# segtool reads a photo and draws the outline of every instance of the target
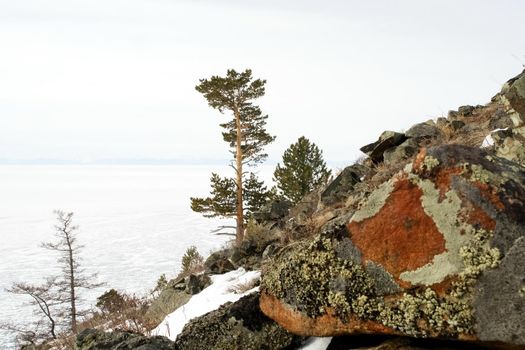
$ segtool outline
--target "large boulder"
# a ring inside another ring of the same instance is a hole
[[[257,211],[253,213],[253,218],[259,222],[277,221],[283,218],[287,215],[289,211],[292,206],[291,202],[285,199],[278,198],[270,201],[263,206]]]
[[[136,333],[121,331],[105,332],[93,329],[87,329],[78,334],[76,341],[76,350],[111,350],[115,349],[124,350],[174,350],[174,343],[167,338],[161,336],[147,337]]]
[[[211,274],[221,274],[235,270],[236,266],[231,262],[229,258],[232,253],[232,249],[228,248],[226,249],[220,250],[213,253],[206,259],[204,265],[206,273]]]
[[[425,338],[439,338],[474,341],[490,344],[502,344],[520,347],[525,346],[525,192],[525,168],[480,149],[457,145],[446,145],[428,149],[422,149],[413,162],[393,178],[381,185],[364,200],[346,224],[323,232],[308,241],[299,242],[282,251],[264,268],[261,286],[261,310],[292,333],[308,336],[329,336],[360,333],[389,334]]]
[[[291,349],[303,339],[288,332],[262,313],[259,306],[259,293],[253,293],[240,299],[234,303],[226,303],[218,309],[190,321],[178,336],[175,345],[175,350],[207,350],[211,349],[220,350],[264,350]]]
[[[428,121],[414,125],[409,129],[405,133],[406,137],[414,139],[419,144],[424,141],[435,139],[439,139],[443,136],[441,131],[436,125],[433,121]]]

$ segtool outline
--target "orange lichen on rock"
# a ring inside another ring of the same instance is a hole
[[[404,177],[395,182],[394,189],[384,205],[376,215],[360,222],[351,221],[348,226],[352,241],[362,254],[363,262],[372,261],[381,265],[400,282],[398,278],[402,272],[415,270],[432,261],[433,257],[445,251],[445,241],[443,236],[439,231],[431,217],[426,214],[421,203],[422,190]]]
[[[271,295],[263,293],[260,296],[260,307],[264,314],[273,319],[278,320],[279,324],[290,332],[298,335],[323,337],[326,336],[334,336],[346,334],[402,334],[393,329],[376,322],[369,320],[364,320],[354,316],[351,317],[345,322],[335,315],[334,309],[327,308],[327,312],[320,316],[313,318],[291,308],[278,299]]]

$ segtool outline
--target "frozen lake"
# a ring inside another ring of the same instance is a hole
[[[141,294],[153,288],[159,276],[164,272],[169,277],[175,276],[180,267],[180,259],[188,246],[196,245],[203,256],[227,242],[231,238],[211,234],[209,230],[227,222],[216,219],[207,219],[191,211],[189,196],[207,196],[211,171],[228,174],[232,169],[218,166],[175,165],[171,166],[105,166],[78,165],[56,166],[5,165],[0,167],[0,232],[2,239],[0,247],[0,321],[26,322],[32,318],[31,307],[20,307],[27,298],[6,293],[4,289],[19,281],[38,283],[45,277],[55,272],[56,258],[55,253],[39,247],[41,242],[53,241],[55,218],[53,210],[58,209],[75,212],[74,221],[79,226],[78,241],[86,247],[82,250],[83,266],[90,272],[98,272],[100,281],[106,282],[107,286],[85,295],[90,303],[109,288]],[[13,348],[12,338],[5,333],[0,333],[0,349]],[[272,170],[269,166],[261,169],[261,177],[268,181]]]

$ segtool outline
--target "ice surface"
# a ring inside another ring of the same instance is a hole
[[[205,256],[228,241],[229,237],[209,234],[214,227],[231,222],[214,219],[207,219],[191,211],[189,196],[208,196],[210,175],[212,171],[227,175],[232,171],[228,167],[206,166],[70,166],[0,166],[0,232],[2,239],[0,246],[0,321],[9,321],[24,324],[33,319],[32,308],[22,305],[28,300],[23,297],[7,294],[4,289],[16,282],[40,283],[44,277],[56,272],[56,255],[39,247],[41,241],[53,241],[54,209],[74,212],[74,222],[79,225],[79,242],[84,245],[82,265],[90,272],[98,272],[100,281],[107,282],[107,287],[83,293],[88,305],[92,305],[96,298],[109,288],[140,294],[146,293],[153,288],[159,276],[164,273],[169,277],[175,276],[180,268],[180,259],[188,246],[193,245]],[[11,336],[0,331],[0,349],[10,349],[14,347]],[[269,166],[263,173],[263,178],[268,178],[272,170]]]

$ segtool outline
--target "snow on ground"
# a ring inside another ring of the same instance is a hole
[[[305,342],[299,350],[326,350],[330,343],[332,339],[332,337],[311,337]]]
[[[159,326],[152,330],[151,335],[159,335],[166,336],[173,341],[181,331],[186,323],[192,319],[219,308],[223,304],[227,302],[234,302],[244,296],[256,291],[258,287],[249,290],[239,294],[234,291],[235,287],[241,285],[246,285],[260,278],[260,271],[247,271],[243,268],[220,275],[211,276],[212,281],[211,285],[192,297],[186,304],[167,316]]]

